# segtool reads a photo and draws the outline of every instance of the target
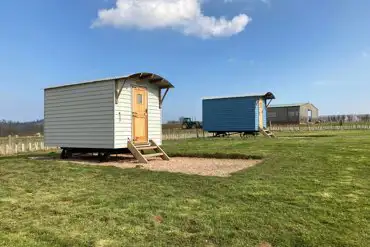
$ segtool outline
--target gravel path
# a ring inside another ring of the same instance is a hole
[[[135,160],[131,159],[121,159],[114,161],[104,163],[100,163],[94,160],[74,160],[74,162],[79,163],[91,165],[113,166],[125,169],[129,168],[133,168],[137,167],[141,169],[145,169],[155,171],[164,171],[176,173],[195,174],[206,176],[211,176],[228,177],[233,173],[253,166],[261,162],[261,160],[232,159],[220,159],[200,158],[196,158],[176,157],[178,158],[173,158],[169,161],[164,161],[160,159],[156,159],[150,160],[148,164],[138,164]]]

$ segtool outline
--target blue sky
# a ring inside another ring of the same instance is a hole
[[[31,120],[43,117],[43,88],[48,86],[146,71],[160,74],[170,80],[176,87],[168,96],[164,105],[164,120],[177,119],[180,115],[201,118],[201,98],[205,96],[218,96],[273,91],[277,98],[276,103],[313,102],[320,110],[320,114],[370,113],[370,21],[370,1],[364,0],[174,0],[136,0],[136,5],[132,5],[129,0],[108,0],[22,0],[0,2],[0,33],[0,119]],[[152,5],[155,1],[158,7],[153,12]]]

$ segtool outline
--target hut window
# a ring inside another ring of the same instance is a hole
[[[143,102],[143,95],[141,94],[137,94],[137,104],[142,104]]]
[[[268,112],[268,117],[271,118],[276,118],[277,117],[277,113],[275,112]]]

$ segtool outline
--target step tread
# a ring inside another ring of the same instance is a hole
[[[147,147],[152,145],[149,144],[137,144],[133,146],[137,147]]]
[[[148,154],[142,155],[145,157],[155,157],[165,155],[162,153],[154,153],[152,154]]]
[[[135,147],[139,150],[153,150],[158,148],[155,146],[138,146],[140,147]]]

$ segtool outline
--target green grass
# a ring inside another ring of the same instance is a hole
[[[270,140],[262,138],[243,140],[237,138],[173,141],[164,143],[164,147],[170,155],[189,156],[248,157],[264,157],[264,163],[247,170],[239,172],[228,178],[206,177],[131,169],[126,170],[110,167],[94,167],[50,161],[35,161],[22,157],[0,158],[0,246],[255,246],[264,241],[276,246],[369,246],[370,240],[370,181],[370,132],[338,131],[330,132],[291,134],[280,133],[280,139]]]

